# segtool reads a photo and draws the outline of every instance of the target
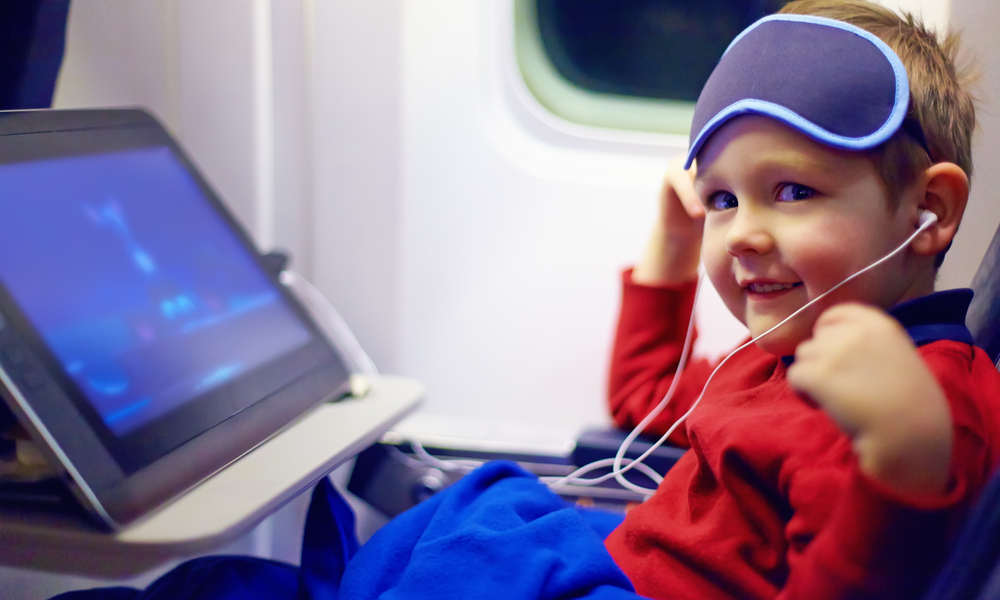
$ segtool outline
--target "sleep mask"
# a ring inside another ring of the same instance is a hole
[[[685,168],[689,168],[701,148],[715,130],[734,117],[746,114],[757,114],[772,117],[829,146],[847,150],[870,149],[888,140],[903,124],[909,105],[909,84],[905,69],[897,55],[881,40],[865,30],[837,20],[806,15],[773,15],[759,20],[741,33],[729,46],[703,88],[696,106]],[[927,149],[922,133],[913,136]]]

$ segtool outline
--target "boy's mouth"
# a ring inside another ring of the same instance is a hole
[[[746,286],[747,290],[754,293],[762,293],[777,292],[786,290],[801,286],[803,282],[791,283],[761,283],[753,282]]]

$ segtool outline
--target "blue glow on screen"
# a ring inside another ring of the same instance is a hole
[[[113,432],[119,436],[163,415],[199,395],[309,342],[311,336],[171,151],[166,147],[0,166],[0,278],[72,378]]]

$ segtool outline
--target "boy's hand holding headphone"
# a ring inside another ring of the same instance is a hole
[[[695,166],[688,170],[683,169],[684,156],[677,156],[668,163],[659,198],[660,213],[644,254],[633,270],[632,279],[637,283],[654,285],[680,283],[694,281],[697,277],[705,212],[701,202],[696,193],[693,185]]]

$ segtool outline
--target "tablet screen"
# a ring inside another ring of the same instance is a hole
[[[113,436],[124,436],[258,367],[307,344],[313,338],[218,212],[207,202],[196,182],[165,146],[4,165],[0,169],[0,279],[69,377]]]

